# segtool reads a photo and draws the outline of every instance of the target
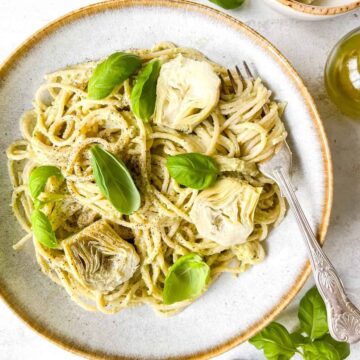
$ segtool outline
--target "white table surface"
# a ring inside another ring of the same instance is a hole
[[[328,136],[333,158],[335,184],[333,213],[325,249],[330,258],[336,266],[353,301],[360,306],[360,232],[360,122],[351,121],[340,114],[328,99],[323,82],[323,70],[327,55],[334,44],[345,34],[360,24],[360,11],[338,18],[321,22],[305,22],[285,17],[273,11],[263,4],[263,0],[249,0],[240,10],[228,12],[243,21],[258,31],[276,45],[285,56],[291,61],[302,77],[314,97],[323,120]],[[97,2],[93,0],[0,0],[0,63],[4,60],[19,44],[35,31],[52,20],[74,9]],[[32,331],[18,319],[6,305],[0,301],[0,359],[9,360],[49,360],[74,360],[80,358],[57,347]],[[255,360],[264,358],[261,352],[246,343],[217,358],[223,360]],[[290,327],[296,323],[296,310],[299,299],[304,293],[305,288],[278,320]],[[350,360],[360,360],[360,343],[351,347]],[[198,2],[214,6],[206,0],[199,0]],[[309,279],[306,289],[313,285],[313,280]]]

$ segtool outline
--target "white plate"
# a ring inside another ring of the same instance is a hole
[[[264,39],[235,19],[207,7],[181,1],[130,1],[124,0],[93,5],[70,14],[55,22],[36,34],[17,50],[0,69],[1,167],[0,187],[1,191],[0,230],[0,292],[7,303],[34,329],[69,350],[95,358],[141,357],[147,359],[155,358],[205,357],[220,353],[245,340],[269,322],[287,305],[304,283],[310,271],[305,247],[292,214],[288,214],[281,226],[272,231],[267,243],[267,257],[264,262],[237,278],[227,275],[221,276],[205,295],[177,316],[170,318],[160,318],[147,306],[127,310],[114,316],[86,312],[71,301],[63,289],[54,284],[39,271],[30,242],[21,252],[14,252],[10,246],[23,234],[10,210],[10,185],[7,173],[4,150],[14,139],[20,137],[18,120],[23,111],[31,107],[31,101],[45,74],[66,65],[103,57],[117,50],[134,47],[147,48],[162,40],[172,41],[180,45],[197,48],[215,61],[231,67],[245,59],[254,64],[262,78],[274,91],[275,97],[288,103],[285,114],[285,119],[295,160],[294,182],[298,188],[298,195],[313,226],[323,241],[328,223],[332,197],[332,175],[330,158],[327,143],[320,120],[312,100],[299,77],[282,55]]]

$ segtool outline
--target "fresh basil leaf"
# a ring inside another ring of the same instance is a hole
[[[137,55],[121,52],[116,52],[108,57],[106,60],[97,65],[88,83],[88,98],[96,100],[102,99],[110,95],[114,88],[119,85],[131,76],[141,65],[141,60]]]
[[[317,340],[312,343],[303,345],[302,347],[304,352],[303,356],[304,360],[341,360],[341,359],[337,351],[333,345],[324,341]]]
[[[332,345],[336,350],[341,360],[346,359],[350,354],[350,346],[348,343],[344,342],[339,342],[334,339],[328,334],[325,335],[318,340],[325,342],[326,342]]]
[[[165,304],[172,304],[181,301],[198,297],[202,292],[205,287],[209,277],[210,269],[209,267],[198,254],[190,253],[180,258],[170,267],[166,276],[163,293],[163,300]]]
[[[291,333],[290,336],[294,345],[297,347],[298,347],[305,344],[310,343],[311,343],[311,339],[307,337],[305,337],[299,332],[293,332],[295,333]]]
[[[272,321],[268,326],[253,337],[248,341],[258,349],[263,349],[266,359],[271,360],[287,360],[292,358],[296,352],[296,348],[293,342],[289,333],[285,327],[278,323]]]
[[[298,314],[299,319],[301,328],[305,333],[309,335],[312,340],[317,339],[324,335],[328,332],[327,313],[326,308],[324,302],[319,293],[316,287],[309,290],[300,302]]]
[[[90,149],[92,155],[90,160],[95,180],[100,189],[103,194],[118,211],[123,214],[128,215],[139,209],[141,201],[140,194],[133,180],[129,171],[123,162],[110,153],[96,145]]]
[[[38,209],[34,209],[31,215],[31,219],[32,229],[35,239],[43,245],[49,248],[58,248],[58,242],[56,238],[55,234],[49,221],[47,217],[43,212]]]
[[[210,187],[216,180],[219,173],[219,169],[217,164],[211,157],[196,153],[188,153],[172,156],[168,156],[167,159],[166,165],[171,177],[175,179],[180,184],[193,189],[201,190]]]
[[[35,201],[44,189],[46,185],[47,181],[50,177],[55,176],[59,179],[63,179],[63,176],[58,168],[54,166],[41,166],[34,169],[31,173],[29,177],[29,190],[32,198]]]
[[[246,1],[244,0],[208,0],[211,2],[225,9],[234,9],[239,7]]]
[[[137,117],[147,123],[153,114],[155,109],[156,96],[156,92],[157,82],[160,71],[161,65],[161,61],[151,61],[143,68],[137,77],[136,81],[131,94],[131,106],[133,111]]]

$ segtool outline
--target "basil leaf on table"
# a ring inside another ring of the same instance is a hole
[[[110,153],[96,145],[90,149],[92,155],[90,160],[95,180],[100,189],[103,194],[118,211],[123,214],[128,215],[139,209],[141,201],[139,192],[133,180],[129,171],[123,162]]]
[[[299,319],[301,328],[305,333],[309,335],[312,340],[318,339],[324,335],[328,332],[327,313],[326,308],[324,302],[315,286],[307,292],[300,302],[298,314]]]
[[[225,9],[234,9],[239,7],[246,1],[244,0],[208,0],[211,2]]]
[[[291,333],[290,336],[294,345],[297,347],[306,344],[311,343],[311,339],[307,337],[305,337],[299,332],[293,332],[295,333]]]
[[[43,245],[49,248],[58,248],[58,242],[49,220],[45,214],[38,209],[34,209],[31,215],[31,219],[32,229],[35,239]]]
[[[350,347],[349,343],[336,341],[336,340],[332,338],[329,334],[327,334],[322,337],[318,340],[326,342],[330,344],[335,348],[338,353],[341,360],[346,359],[350,354]]]
[[[210,187],[216,180],[219,173],[219,169],[217,164],[211,157],[197,153],[188,153],[172,156],[168,156],[167,159],[166,165],[171,177],[175,179],[180,184],[193,189],[201,190]]]
[[[119,85],[131,76],[141,65],[141,60],[137,55],[121,52],[116,52],[108,57],[106,60],[97,65],[88,83],[88,98],[96,100],[102,99],[110,95],[114,88]]]
[[[156,96],[156,92],[157,82],[160,71],[161,65],[161,61],[151,61],[143,68],[137,77],[136,81],[131,94],[131,106],[133,111],[137,117],[147,123],[153,114],[155,109]]]
[[[263,349],[266,359],[271,360],[284,360],[289,359],[293,356],[295,352],[301,354],[303,359],[308,360],[342,360],[347,358],[350,353],[350,347],[348,343],[335,341],[329,334],[326,316],[326,307],[316,287],[311,288],[300,301],[299,312],[299,319],[301,323],[301,329],[291,334],[281,325],[276,323],[272,323],[248,341],[259,349]],[[308,336],[303,336],[304,332]],[[303,350],[301,353],[298,348]]]
[[[41,166],[34,169],[31,173],[29,177],[29,190],[32,197],[35,201],[44,189],[46,185],[47,181],[50,177],[55,176],[59,179],[63,179],[63,176],[58,168],[54,166]]]
[[[341,359],[338,352],[337,351],[334,346],[327,342],[318,340],[312,343],[303,345],[302,347],[304,352],[303,357],[306,360],[341,360]]]
[[[258,349],[262,349],[267,359],[275,360],[276,359],[287,360],[292,358],[296,352],[296,348],[293,342],[289,333],[285,327],[278,323],[272,322],[264,329],[250,339],[249,342],[253,345]]]
[[[170,267],[166,276],[163,293],[163,300],[165,304],[171,304],[189,299],[194,299],[200,295],[205,287],[209,277],[210,271],[209,267],[198,254],[191,253],[181,257]]]

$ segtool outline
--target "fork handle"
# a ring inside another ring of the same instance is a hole
[[[347,297],[342,283],[335,269],[327,257],[318,243],[307,219],[294,192],[289,176],[280,167],[274,171],[274,175],[282,193],[286,197],[291,208],[295,215],[299,226],[306,241],[310,256],[310,260],[316,285],[326,305],[329,330],[332,337],[339,341],[354,343],[360,340],[360,312]]]

